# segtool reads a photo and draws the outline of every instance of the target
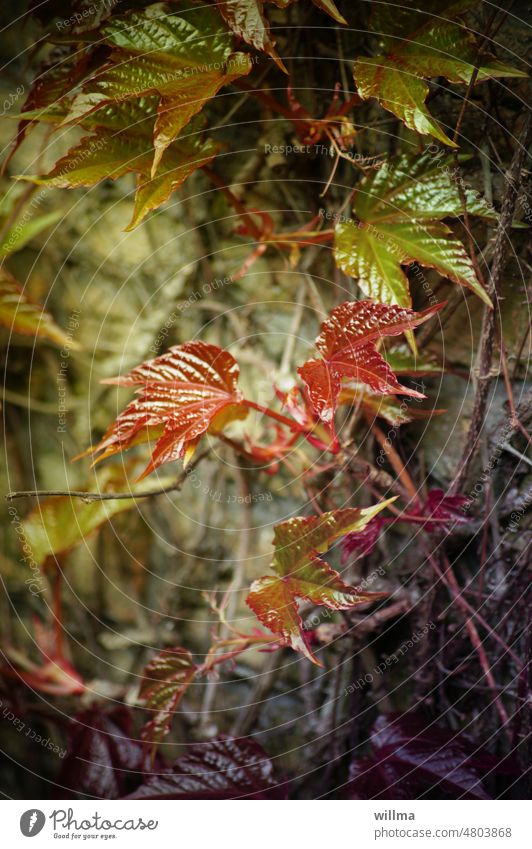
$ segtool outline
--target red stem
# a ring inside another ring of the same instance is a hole
[[[63,651],[62,628],[62,602],[61,598],[62,580],[62,574],[60,566],[56,564],[55,573],[53,579],[53,604],[54,626],[55,639],[57,656],[62,657]]]
[[[446,586],[464,617],[464,623],[472,644],[477,653],[482,670],[493,697],[493,701],[498,712],[502,724],[508,732],[509,717],[497,691],[497,686],[485,651],[477,629],[473,621],[473,615],[486,627],[491,635],[495,637],[495,634],[478,612],[467,603],[459,587],[449,562],[446,560],[446,570],[444,571],[440,568],[435,559],[426,548],[425,553],[432,567],[440,579]],[[511,652],[510,648],[504,644],[507,651]]]
[[[507,352],[505,344],[501,333],[500,340],[500,346],[501,364],[511,417],[511,422],[512,426],[519,430],[528,443],[532,445],[532,440],[526,429],[520,421],[517,414],[508,367],[507,356]]]
[[[209,178],[225,195],[230,204],[241,217],[246,221],[249,231],[257,241],[261,241],[263,233],[255,223],[251,214],[246,209],[240,200],[225,183],[223,179],[213,170],[209,168],[203,168],[204,172]]]
[[[302,119],[298,118],[290,108],[285,106],[264,91],[255,88],[251,85],[240,79],[234,83],[236,88],[248,92],[254,96],[257,100],[261,101],[273,111],[289,119],[302,121]]]
[[[263,90],[257,89],[241,79],[233,83],[235,87],[248,92],[254,96],[257,100],[261,101],[273,111],[289,119],[295,124],[316,124],[325,123],[339,117],[346,115],[353,107],[361,102],[360,96],[356,93],[351,96],[339,109],[334,115],[327,116],[321,119],[297,115],[291,108],[284,105],[272,96]]]
[[[304,429],[294,421],[279,413],[250,400],[245,399],[241,402],[246,406],[266,415],[288,427],[293,431],[301,431]]]
[[[449,523],[450,520],[445,518],[438,518],[429,516],[427,517],[411,515],[392,508],[392,505],[388,505],[388,509],[395,513],[395,518],[388,518],[382,519],[382,522],[386,524],[393,524],[400,521],[404,522],[413,523],[426,524],[430,523],[443,524]]]

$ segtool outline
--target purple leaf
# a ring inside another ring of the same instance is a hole
[[[419,504],[415,509],[411,511],[412,515],[428,519],[424,524],[424,529],[432,531],[443,530],[447,530],[455,523],[463,524],[468,522],[469,520],[462,509],[463,505],[469,500],[465,495],[456,495],[452,496],[446,495],[442,489],[437,488],[429,491],[425,502]]]
[[[145,783],[126,798],[135,799],[222,799],[251,798],[259,799],[271,796],[278,785],[274,778],[272,763],[261,747],[252,740],[243,738],[223,739],[190,745],[185,754],[174,763],[171,772],[148,776]]]
[[[463,733],[450,731],[429,723],[425,717],[415,713],[401,715],[381,716],[376,722],[371,734],[373,756],[352,761],[349,774],[350,799],[392,799],[447,798],[490,799],[481,782],[482,767],[480,757],[475,754],[475,748]]]
[[[383,519],[379,517],[374,517],[361,531],[347,534],[342,542],[341,564],[345,565],[349,562],[353,562],[361,558],[369,555],[374,549],[384,523]]]
[[[132,779],[142,780],[144,753],[144,748],[141,743],[131,738],[132,718],[130,712],[125,708],[118,708],[106,713],[94,708],[82,712],[75,717],[69,730],[67,753],[57,783],[62,787],[68,788],[74,793],[79,793],[101,799],[111,799],[120,797],[126,790],[126,784]]]

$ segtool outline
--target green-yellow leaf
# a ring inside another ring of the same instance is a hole
[[[339,398],[339,405],[348,404],[361,409],[367,415],[380,417],[393,426],[399,426],[411,422],[416,416],[416,409],[412,407],[412,403],[405,400],[399,401],[395,396],[383,396],[373,392],[366,387],[358,384],[348,385],[342,388]],[[430,417],[434,411],[422,411],[422,417]]]
[[[141,738],[153,743],[161,741],[170,730],[173,718],[179,703],[184,693],[195,676],[197,668],[194,664],[190,652],[184,648],[178,647],[163,650],[148,663],[144,670],[139,695],[140,700],[144,702],[147,709],[152,713],[152,717],[142,728],[140,734]]]
[[[274,557],[271,565],[276,576],[266,576],[254,581],[246,600],[261,622],[283,641],[315,663],[321,665],[312,652],[308,638],[304,631],[297,607],[297,598],[335,610],[348,609],[362,603],[367,603],[381,598],[381,594],[363,592],[345,583],[338,572],[331,568],[319,555],[327,551],[336,540],[347,533],[362,531],[371,519],[395,499],[393,498],[369,508],[346,508],[307,518],[297,517],[277,525],[274,534]]]
[[[219,148],[212,140],[203,140],[196,127],[191,126],[188,133],[175,140],[168,149],[164,160],[152,177],[153,150],[152,139],[156,102],[154,98],[141,98],[135,103],[124,103],[106,106],[86,118],[84,122],[94,128],[94,133],[81,139],[63,158],[58,161],[50,173],[44,176],[25,176],[21,179],[29,180],[38,184],[64,188],[72,188],[94,185],[102,179],[116,179],[128,173],[134,172],[138,174],[134,213],[128,229],[134,229],[148,213],[161,205],[186,179],[192,172],[212,161]]]
[[[385,359],[396,374],[414,376],[435,375],[442,374],[444,370],[443,366],[431,355],[426,353],[414,355],[408,346],[399,344],[388,350],[381,351]]]
[[[428,151],[420,156],[402,156],[391,160],[363,180],[356,194],[353,209],[355,220],[340,221],[336,226],[334,254],[337,264],[344,272],[357,279],[364,293],[377,301],[407,307],[411,306],[408,280],[401,266],[416,264],[434,268],[443,276],[474,291],[484,302],[491,306],[489,297],[478,281],[472,262],[461,242],[440,219],[461,216],[463,209],[457,182],[452,176],[452,163],[448,157],[434,156]],[[496,220],[496,213],[475,191],[463,187],[468,214]]]

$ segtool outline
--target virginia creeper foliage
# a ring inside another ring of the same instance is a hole
[[[511,425],[499,442],[507,453],[526,465],[526,443],[513,448],[511,438],[527,438],[523,408],[512,392],[527,337],[512,349],[514,373],[508,368],[502,258],[512,235],[531,223],[515,201],[524,165],[513,148],[526,149],[530,139],[509,121],[512,92],[502,80],[521,85],[527,73],[497,56],[490,18],[482,30],[475,0],[362,4],[327,0],[187,0],[93,4],[62,0],[48,10],[29,5],[44,27],[36,72],[24,91],[3,169],[11,187],[0,207],[0,324],[8,343],[35,347],[40,378],[59,357],[55,383],[60,392],[73,361],[80,364],[79,383],[89,383],[89,353],[50,306],[41,277],[23,285],[19,252],[64,224],[56,213],[27,206],[68,199],[72,225],[81,199],[112,197],[111,216],[127,234],[119,284],[129,287],[128,256],[144,238],[151,251],[160,221],[179,235],[163,287],[145,273],[143,295],[158,330],[149,344],[134,321],[125,353],[111,337],[94,373],[102,386],[61,447],[83,481],[79,490],[21,491],[10,495],[39,498],[22,518],[9,514],[22,547],[30,547],[33,585],[49,599],[46,622],[32,611],[33,650],[18,649],[15,636],[5,647],[0,680],[65,700],[98,692],[100,671],[91,677],[63,634],[65,573],[84,556],[95,560],[113,543],[110,521],[129,521],[137,593],[161,562],[147,555],[146,526],[184,525],[165,508],[185,503],[187,487],[196,483],[205,503],[229,503],[220,475],[238,489],[231,526],[219,544],[204,514],[195,516],[197,553],[175,544],[158,620],[149,595],[141,627],[122,638],[143,647],[138,674],[124,676],[109,694],[118,704],[108,710],[88,702],[72,711],[67,754],[57,779],[65,790],[95,798],[182,799],[272,798],[286,795],[288,784],[260,745],[240,734],[263,694],[258,683],[230,735],[211,739],[212,688],[222,675],[239,677],[242,658],[273,654],[299,669],[334,709],[315,711],[317,736],[328,740],[330,715],[346,732],[331,757],[342,764],[344,796],[366,799],[417,798],[428,783],[445,797],[490,798],[481,778],[486,762],[458,727],[477,705],[443,703],[454,729],[432,728],[420,711],[377,717],[366,754],[339,758],[361,735],[336,709],[341,697],[324,680],[334,663],[351,675],[341,647],[354,645],[352,672],[376,672],[407,615],[442,621],[451,609],[472,646],[446,657],[446,639],[427,646],[437,661],[411,688],[434,708],[436,687],[475,663],[503,728],[510,719],[492,671],[502,659],[515,661],[514,633],[503,638],[482,611],[496,591],[484,573],[491,541],[499,547],[497,575],[506,570],[506,539],[492,514],[498,503],[485,476],[484,514],[464,487],[478,450],[491,473],[493,448],[485,424],[489,382],[500,366]],[[454,574],[454,552],[443,543],[478,520],[479,554],[468,553],[466,593]],[[455,414],[467,422],[458,431],[434,391],[448,376],[476,392]],[[442,471],[422,439],[437,423],[447,442],[462,438],[467,449]],[[466,319],[447,350],[445,343],[456,310],[465,304],[476,356],[453,362],[453,346],[464,346]],[[179,757],[165,758],[181,710],[195,739]],[[289,46],[291,35],[309,67],[340,60],[319,82],[304,80]],[[511,671],[518,689],[511,739],[524,739],[524,668]],[[368,680],[345,691],[348,712],[378,705],[379,692],[368,698]],[[466,146],[462,134],[472,105],[479,109],[482,138]],[[34,412],[19,388],[20,365],[15,360],[14,385],[5,396],[15,408]],[[121,640],[111,614],[86,645]],[[273,532],[270,573],[257,563],[265,523]],[[181,645],[179,618],[194,625],[205,646]],[[508,133],[502,153],[487,129],[491,113]],[[386,541],[399,530],[413,543],[392,557]],[[496,590],[501,598],[522,579],[520,566]],[[78,269],[68,284],[85,295],[92,290]],[[205,483],[195,471],[205,460],[220,467]],[[50,416],[50,394],[40,393],[36,412]],[[276,515],[252,512],[266,494]],[[387,579],[366,578],[378,556]],[[188,606],[194,592],[215,622]],[[176,611],[171,593],[181,580],[185,599]],[[500,652],[491,666],[483,644],[489,638]],[[24,151],[38,139],[39,153],[24,165]],[[409,433],[422,433],[419,452],[410,449]],[[202,709],[182,710],[201,690]],[[128,704],[143,712],[138,732]],[[469,583],[478,571],[477,610]],[[163,641],[153,622],[168,618]],[[280,322],[272,330],[262,300]],[[369,636],[386,622],[382,643]],[[490,171],[491,146],[496,152],[497,176]],[[472,161],[480,163],[471,178],[463,176]],[[439,591],[448,593],[444,607],[434,599]],[[192,272],[188,249],[199,255]],[[69,275],[70,252],[60,267]]]

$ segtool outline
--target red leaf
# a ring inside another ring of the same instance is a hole
[[[3,666],[0,671],[4,677],[24,682],[30,689],[60,697],[83,694],[86,688],[80,675],[70,663],[63,658],[56,658],[44,663],[40,667],[31,663],[28,658],[24,657],[25,666],[32,664],[30,668],[17,667],[16,661],[19,656],[22,660],[22,655],[13,653],[8,647],[5,652],[12,664]]]
[[[434,531],[441,530],[447,530],[453,523],[462,524],[467,523],[469,520],[461,508],[468,500],[467,496],[461,495],[447,496],[443,490],[438,488],[429,491],[426,501],[418,504],[414,509],[410,511],[411,515],[418,516],[422,518],[426,518],[424,525],[425,529]]]
[[[85,692],[86,687],[81,676],[71,663],[64,655],[61,647],[57,645],[57,636],[53,630],[47,627],[38,619],[34,617],[35,642],[41,656],[40,663],[35,662],[22,651],[11,646],[4,646],[4,654],[7,661],[0,669],[2,676],[15,681],[22,682],[32,689],[44,693],[61,697],[73,695],[81,695]]]
[[[220,413],[225,410],[225,423],[232,418],[243,417],[247,411],[241,404],[242,396],[237,387],[239,368],[231,354],[217,346],[199,341],[193,341],[169,349],[166,353],[135,368],[127,375],[102,381],[126,386],[139,385],[138,395],[119,416],[92,453],[101,455],[99,460],[122,451],[155,435],[157,441],[150,462],[140,477],[144,477],[164,463],[183,457],[188,447],[193,445],[209,428]]]
[[[342,552],[341,559],[342,565],[355,561],[370,554],[373,550],[379,537],[381,531],[385,521],[380,517],[374,517],[361,532],[347,534],[342,543]]]
[[[375,343],[386,336],[396,336],[419,325],[429,319],[442,307],[443,303],[417,313],[409,309],[364,300],[356,302],[344,302],[334,309],[321,327],[321,332],[316,341],[316,348],[322,359],[309,359],[298,371],[306,385],[314,410],[324,422],[332,422],[337,407],[342,379],[347,378],[367,385],[375,392],[383,395],[400,393],[419,398],[425,396],[399,384],[392,370],[377,350]]]

